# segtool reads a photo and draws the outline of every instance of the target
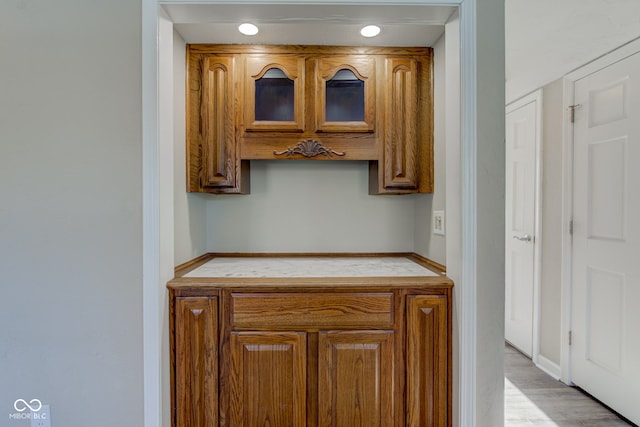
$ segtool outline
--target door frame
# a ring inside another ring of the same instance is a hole
[[[539,355],[540,353],[540,323],[541,275],[542,267],[541,263],[542,233],[542,164],[543,154],[542,149],[543,115],[543,91],[541,88],[508,104],[505,109],[505,114],[508,114],[533,102],[536,103],[535,143],[534,192],[534,222],[533,237],[534,251],[533,270],[532,345],[532,360],[536,365],[540,365]],[[548,371],[548,368],[542,363],[541,369]],[[505,237],[507,237],[507,231],[505,227]],[[505,174],[505,179],[511,175]]]
[[[563,119],[562,156],[562,214],[561,283],[561,320],[560,331],[561,341],[560,380],[569,385],[573,385],[571,371],[571,354],[570,339],[572,307],[571,301],[572,295],[572,277],[573,257],[572,236],[570,228],[573,215],[573,161],[574,127],[569,118],[569,111],[574,102],[574,88],[577,81],[591,74],[601,70],[632,55],[640,52],[640,36],[569,73],[563,77],[563,110],[567,116]]]

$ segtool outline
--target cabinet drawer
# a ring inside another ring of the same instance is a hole
[[[305,328],[319,328],[370,327],[387,328],[392,327],[394,318],[393,311],[393,293],[311,293],[231,293],[231,321],[233,327],[260,329],[266,327]]]

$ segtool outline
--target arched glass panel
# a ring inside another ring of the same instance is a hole
[[[288,78],[283,71],[277,68],[271,68],[259,79],[255,83],[255,121],[294,121],[294,81]]]
[[[334,77],[326,82],[326,121],[331,122],[364,121],[364,81],[358,79],[352,71],[347,69],[340,69]]]

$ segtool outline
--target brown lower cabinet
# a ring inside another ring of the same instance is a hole
[[[396,280],[390,285],[376,283],[369,286],[332,285],[330,279],[321,284],[275,286],[271,280],[266,288],[255,282],[236,285],[174,279],[170,284],[172,404],[173,427],[396,427],[451,426],[451,282],[443,276],[421,283],[418,279]]]

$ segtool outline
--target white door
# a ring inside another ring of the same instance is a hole
[[[640,423],[640,54],[635,54],[604,69],[589,75],[575,82],[575,104],[574,143],[574,192],[571,342],[571,359],[572,381],[606,404],[636,423]]]
[[[541,101],[539,92],[515,104],[507,107],[506,124],[506,145],[505,242],[505,339],[515,347],[530,357],[534,356],[534,302],[535,266],[536,158],[540,127],[539,105]]]

